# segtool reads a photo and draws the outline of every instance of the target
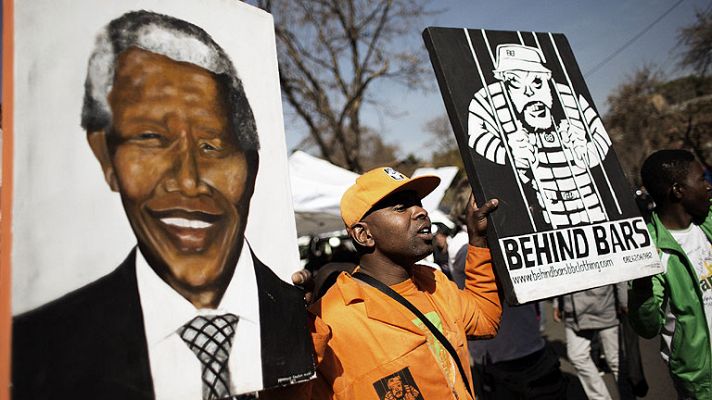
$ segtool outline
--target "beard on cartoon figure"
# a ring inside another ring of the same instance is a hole
[[[536,133],[546,131],[552,128],[551,110],[550,106],[540,101],[533,101],[528,103],[527,103],[522,111],[517,110],[517,115],[525,130],[531,133]]]
[[[548,74],[537,72],[515,71],[508,71],[505,76],[506,86],[518,118],[526,130],[531,133],[541,132],[552,128],[551,110],[552,104],[552,97],[550,89],[548,85]]]

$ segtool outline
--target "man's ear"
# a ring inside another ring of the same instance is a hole
[[[112,191],[119,192],[119,186],[116,178],[107,143],[105,130],[101,130],[97,131],[87,131],[87,139],[92,151],[99,162],[103,171],[104,176],[107,183],[110,187]]]
[[[681,200],[681,199],[683,195],[683,190],[682,185],[676,182],[674,182],[671,187],[670,192],[671,195],[673,199],[677,201]]]
[[[348,229],[348,233],[357,244],[362,247],[369,248],[373,247],[375,244],[375,242],[366,223],[362,221],[357,223],[352,227]]]

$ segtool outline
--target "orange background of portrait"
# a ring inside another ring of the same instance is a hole
[[[13,137],[12,133],[13,125],[13,106],[12,102],[13,92],[13,0],[3,0],[3,29],[2,80],[3,84],[2,99],[2,130],[3,134],[2,149],[2,186],[0,192],[0,315],[0,400],[10,400],[10,377],[11,305],[11,253],[12,193]]]

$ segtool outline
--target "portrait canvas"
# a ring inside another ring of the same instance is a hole
[[[300,267],[289,181],[272,15],[236,0],[151,0],[145,1],[37,0],[5,2],[5,22],[11,17],[13,46],[4,50],[12,65],[4,77],[5,144],[3,226],[3,267],[12,273],[12,343],[11,378],[14,398],[102,398],[171,399],[222,398],[305,381],[315,375],[302,290],[292,285],[290,275]]]
[[[495,197],[500,201],[498,209],[491,217],[488,237],[496,267],[510,303],[518,304],[663,272],[661,264],[605,129],[565,35],[548,33],[447,28],[427,28],[423,35],[475,197],[480,203]]]

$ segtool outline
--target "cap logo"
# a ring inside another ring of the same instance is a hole
[[[387,168],[384,168],[384,172],[390,176],[393,180],[400,181],[406,179],[406,177],[401,173],[389,167],[385,167]]]

